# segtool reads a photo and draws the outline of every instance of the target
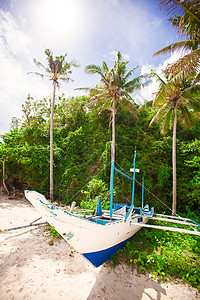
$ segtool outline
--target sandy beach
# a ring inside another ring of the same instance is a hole
[[[23,198],[16,198],[10,199],[6,194],[0,193],[0,200],[0,243],[0,300],[35,300],[39,299],[44,300],[57,300],[61,299],[72,300],[96,299],[113,300],[155,300],[173,299],[186,300],[193,300],[200,299],[200,294],[197,290],[186,285],[173,283],[173,282],[162,283],[152,280],[148,275],[138,275],[135,270],[124,264],[120,264],[115,269],[107,264],[99,268],[95,268],[88,263],[80,254],[76,252],[62,239],[56,239],[54,242],[46,229],[45,225],[4,232],[5,229],[26,225],[40,217],[36,210]],[[40,220],[37,222],[42,222],[45,220]]]

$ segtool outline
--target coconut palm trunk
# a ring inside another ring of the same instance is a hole
[[[55,99],[56,85],[56,81],[54,81],[53,84],[53,96],[51,106],[51,114],[50,131],[50,200],[53,201],[53,132],[54,114]]]
[[[116,107],[116,101],[115,96],[114,94],[113,101],[112,116],[112,156],[111,158],[114,162],[115,160],[115,123]]]
[[[111,152],[111,165],[110,182],[110,192],[112,189],[112,181],[114,178],[113,168],[115,161],[115,122],[116,106],[116,101],[115,94],[113,98],[112,115],[112,135]],[[112,215],[112,212],[111,213]]]
[[[42,63],[38,61],[34,58],[34,62],[37,66],[37,67],[41,68],[46,71],[44,72],[47,74],[43,74],[36,72],[33,73],[43,78],[44,76],[49,78],[53,83],[53,95],[51,105],[51,111],[50,132],[50,187],[49,196],[51,201],[53,201],[53,138],[54,116],[55,97],[56,91],[56,86],[59,88],[60,85],[59,80],[66,81],[72,80],[67,76],[72,73],[71,68],[72,66],[76,67],[80,66],[74,61],[72,61],[68,63],[66,60],[66,56],[67,54],[59,56],[53,57],[53,53],[48,49],[47,50],[46,48],[45,53],[47,55],[48,67],[45,67]],[[34,72],[29,72],[32,73]]]
[[[176,140],[177,122],[177,103],[175,103],[174,106],[174,116],[173,133],[173,144],[172,153],[173,171],[173,196],[172,211],[172,215],[176,215],[176,211],[177,195],[177,189],[176,191],[177,186],[177,182],[176,165]]]
[[[133,99],[130,94],[137,90],[145,85],[144,78],[146,83],[147,76],[146,74],[137,77],[130,80],[130,78],[137,67],[132,68],[131,70],[127,71],[126,66],[128,62],[122,61],[122,56],[119,51],[116,55],[114,66],[113,68],[109,69],[107,64],[104,60],[102,67],[100,67],[94,64],[86,66],[86,72],[90,74],[96,74],[100,75],[101,79],[99,85],[93,88],[83,88],[91,93],[90,104],[100,104],[101,108],[100,113],[106,110],[110,110],[112,118],[112,144],[111,155],[112,165],[115,161],[115,125],[116,109],[116,105],[118,105],[123,109],[128,111],[138,120],[138,111]],[[111,177],[113,168],[111,166]]]

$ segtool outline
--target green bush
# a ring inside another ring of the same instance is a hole
[[[110,194],[105,183],[100,179],[92,179],[87,185],[83,191],[82,189],[82,194],[86,195],[85,196],[85,200],[84,198],[80,203],[80,207],[83,209],[90,209],[95,210],[97,205],[97,200],[100,199],[101,201],[102,209],[109,209],[109,194]]]
[[[60,234],[58,233],[54,227],[50,226],[48,226],[45,230],[49,231],[49,232],[52,237],[54,237],[55,241],[57,238],[61,238]]]
[[[162,276],[163,280],[179,278],[183,283],[187,283],[200,290],[200,237],[192,235],[154,229],[142,229],[127,243],[123,249],[119,251],[112,259],[115,264],[119,263],[120,259],[124,259],[129,264],[137,267],[138,272],[149,271],[152,277]]]

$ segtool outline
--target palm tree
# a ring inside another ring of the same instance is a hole
[[[112,160],[115,161],[115,123],[116,107],[117,103],[124,109],[130,111],[138,120],[138,112],[133,100],[130,94],[137,89],[144,85],[143,80],[146,76],[145,75],[139,76],[130,80],[129,79],[132,75],[134,71],[137,67],[132,68],[129,72],[125,69],[128,62],[122,61],[122,56],[119,51],[116,56],[115,62],[113,68],[109,69],[105,61],[103,62],[102,67],[95,65],[90,65],[86,66],[86,72],[90,74],[96,74],[100,75],[100,84],[93,88],[85,88],[90,91],[90,95],[93,95],[90,99],[90,104],[96,104],[98,103],[102,105],[100,113],[104,110],[107,109],[111,110],[112,114]]]
[[[46,73],[47,74],[42,74],[35,72],[31,72],[43,78],[43,77],[47,77],[52,81],[53,85],[53,94],[51,106],[51,112],[50,133],[50,200],[53,201],[53,132],[54,110],[56,91],[56,86],[58,89],[60,85],[59,80],[67,81],[71,80],[68,76],[72,73],[71,68],[72,66],[77,67],[78,65],[75,61],[67,62],[66,59],[67,54],[59,56],[53,57],[53,52],[46,48],[45,53],[47,57],[47,67],[45,67],[42,63],[38,61],[34,58],[34,62],[37,66],[38,67],[43,69]]]
[[[160,50],[153,55],[163,54],[167,52],[173,52],[177,50],[186,50],[188,53],[176,62],[168,67],[165,71],[166,75],[171,73],[179,79],[187,78],[192,75],[195,79],[193,83],[194,85],[200,81],[200,74],[199,70],[200,64],[200,0],[194,0],[190,1],[188,0],[159,0],[159,6],[166,11],[167,14],[171,16],[170,20],[173,26],[177,27],[177,32],[182,36],[187,37],[188,39],[178,42],[172,44]]]
[[[194,112],[199,111],[200,109],[200,88],[193,85],[193,80],[189,79],[177,80],[176,76],[168,76],[165,80],[161,78],[158,74],[154,73],[154,76],[156,76],[160,84],[160,88],[153,102],[153,107],[158,107],[158,111],[152,120],[150,126],[155,122],[161,122],[161,132],[164,136],[169,130],[173,129],[173,141],[172,154],[173,176],[173,194],[172,215],[176,215],[177,197],[176,186],[177,188],[176,169],[176,143],[177,123],[178,121],[185,127],[191,128],[193,124],[194,118]]]

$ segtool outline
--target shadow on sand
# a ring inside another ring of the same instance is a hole
[[[158,300],[166,296],[166,290],[157,282],[153,280],[147,275],[138,275],[136,271],[137,270],[133,270],[128,266],[124,264],[120,264],[115,268],[111,268],[110,266],[102,267],[102,268],[94,285],[87,300],[91,300],[100,299],[101,294],[101,299],[108,300],[142,300],[153,299]],[[104,296],[102,299],[102,294]]]

